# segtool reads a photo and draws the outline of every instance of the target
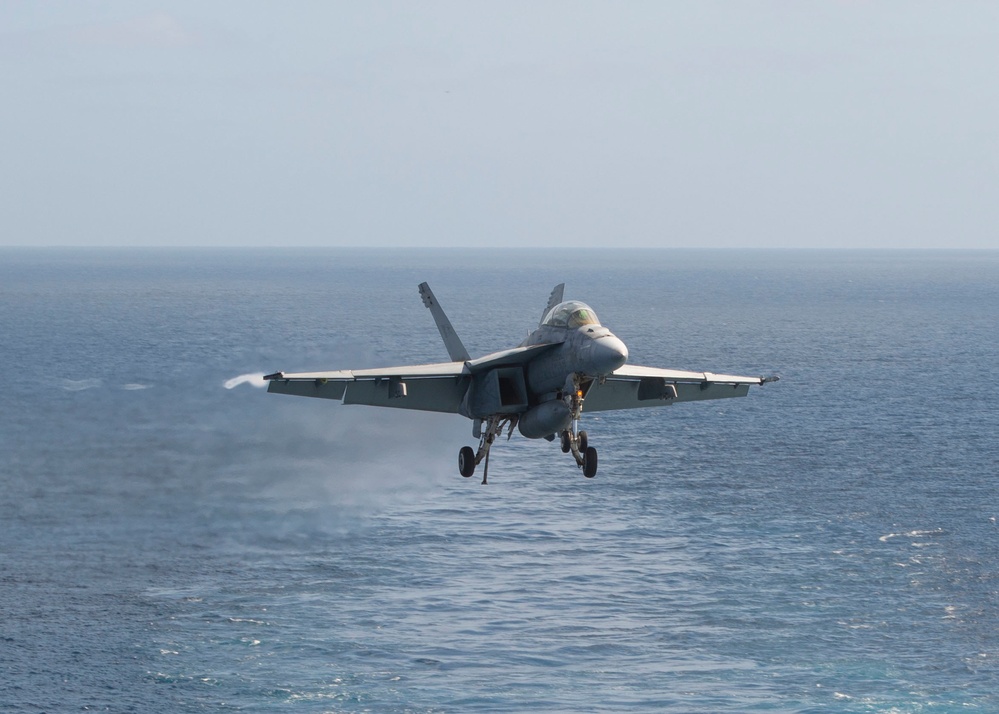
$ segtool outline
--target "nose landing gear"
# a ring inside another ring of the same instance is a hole
[[[592,478],[596,475],[598,460],[596,448],[588,445],[587,431],[580,431],[574,434],[569,430],[561,432],[561,446],[563,453],[572,453],[578,467],[581,468],[585,477]]]
[[[561,433],[560,445],[563,453],[572,453],[578,467],[581,468],[585,477],[592,478],[596,475],[598,461],[597,450],[588,444],[588,435],[586,431],[578,429],[578,423],[581,416],[585,391],[580,379],[574,374],[571,378],[571,390],[566,397],[571,413],[571,427]]]
[[[587,447],[584,453],[582,468],[584,477],[592,478],[596,475],[598,462],[597,451],[594,447]]]

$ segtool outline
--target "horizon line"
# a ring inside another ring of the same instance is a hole
[[[555,246],[437,245],[423,246],[401,245],[230,245],[176,245],[162,244],[140,245],[96,244],[78,245],[72,244],[22,245],[0,245],[0,250],[49,250],[68,249],[91,250],[270,250],[281,251],[304,250],[341,250],[384,251],[394,250],[417,251],[421,250],[438,251],[466,250],[471,251],[536,251],[541,252],[565,250],[602,252],[611,251],[625,252],[636,251],[712,251],[716,252],[733,251],[796,251],[917,252],[998,252],[999,248],[958,246],[954,247],[841,246],[636,246]]]

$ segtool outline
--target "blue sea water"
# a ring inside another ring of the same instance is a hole
[[[489,712],[999,712],[999,252],[843,252],[285,251],[7,249],[0,251],[0,351],[5,377],[0,406],[0,705],[2,711]],[[456,451],[474,440],[461,417],[375,409],[269,394],[257,386],[262,373],[443,361],[447,355],[415,286],[429,282],[473,355],[514,345],[537,323],[552,285],[565,280],[567,297],[585,300],[627,345],[635,364],[747,374],[781,373],[782,382],[755,389],[744,399],[583,416],[601,458],[597,478],[585,480],[556,444],[514,438],[493,448],[489,486],[457,476]]]

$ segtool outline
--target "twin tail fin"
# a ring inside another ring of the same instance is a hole
[[[451,360],[455,362],[466,362],[470,360],[470,356],[433,293],[427,282],[419,284],[419,291],[425,306],[429,308],[434,318]]]

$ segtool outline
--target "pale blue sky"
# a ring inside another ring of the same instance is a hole
[[[0,0],[0,245],[432,246],[516,246],[998,248],[999,235],[999,2],[396,2],[40,2]]]

